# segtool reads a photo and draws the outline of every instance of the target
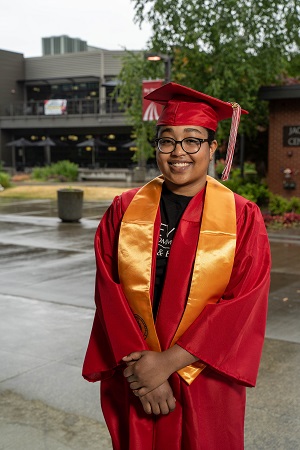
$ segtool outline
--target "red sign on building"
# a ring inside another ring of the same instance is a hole
[[[143,81],[142,93],[143,99],[143,111],[142,113],[143,121],[151,121],[156,120],[158,119],[161,112],[163,106],[144,99],[144,95],[145,96],[163,85],[163,80],[151,80],[149,81]]]

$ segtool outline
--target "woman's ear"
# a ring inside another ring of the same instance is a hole
[[[213,156],[218,146],[218,144],[216,140],[215,140],[211,142],[209,150],[210,152],[210,162],[211,160],[212,162]]]

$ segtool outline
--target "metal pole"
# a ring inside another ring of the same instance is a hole
[[[44,154],[46,165],[51,165],[51,150],[49,145],[46,145],[44,148]]]
[[[169,83],[171,80],[171,58],[169,55],[165,60],[165,83]]]
[[[12,160],[13,172],[15,175],[16,171],[16,149],[14,145],[12,148]]]

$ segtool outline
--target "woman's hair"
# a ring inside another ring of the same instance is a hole
[[[208,140],[209,146],[215,139],[215,131],[205,127],[203,127],[207,130],[208,134]],[[159,130],[162,126],[161,124],[160,126],[156,126],[156,131],[155,138],[158,138]]]
[[[208,134],[208,143],[211,144],[213,140],[214,141],[215,139],[215,131],[208,128],[204,128],[207,130]]]

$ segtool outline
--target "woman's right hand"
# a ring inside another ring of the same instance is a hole
[[[141,397],[139,397],[141,402],[143,406],[144,411],[148,414],[153,414],[157,415],[161,414],[165,415],[175,410],[176,405],[176,401],[174,397],[173,392],[170,385],[168,381],[166,381],[158,387]]]

